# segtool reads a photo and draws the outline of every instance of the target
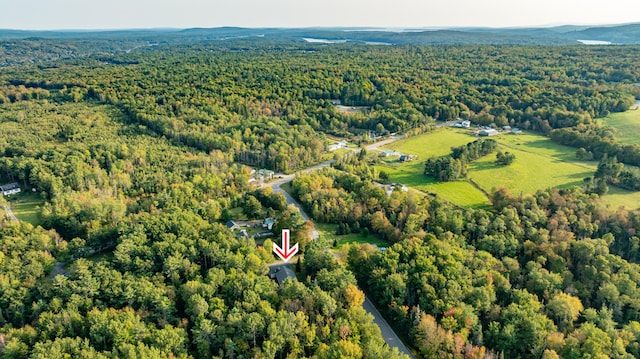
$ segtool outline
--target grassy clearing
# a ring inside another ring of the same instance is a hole
[[[629,210],[633,210],[640,209],[640,192],[636,191],[630,191],[613,186],[609,186],[609,190],[607,194],[601,197],[601,202],[607,207],[612,210],[616,210],[621,207],[623,207]]]
[[[475,208],[482,208],[489,205],[487,197],[479,190],[466,180],[462,180],[453,182],[439,182],[429,177],[423,175],[424,167],[424,163],[420,161],[411,163],[399,164],[395,168],[386,166],[376,166],[378,171],[384,171],[388,173],[392,182],[399,182],[411,188],[441,196],[445,199],[459,206]]]
[[[229,209],[229,213],[230,217],[234,220],[248,220],[248,218],[243,212],[243,211],[242,207],[237,207]]]
[[[611,114],[602,120],[603,123],[617,130],[615,136],[618,141],[625,144],[640,144],[640,109],[635,109],[620,113]]]
[[[438,156],[442,156],[450,153],[452,147],[460,146],[472,142],[475,138],[469,135],[466,130],[459,130],[448,128],[442,128],[435,131],[421,135],[412,137],[394,142],[382,147],[385,149],[392,149],[402,153],[418,155],[418,160],[423,162],[430,157]]]
[[[10,198],[11,208],[17,218],[22,221],[28,222],[35,226],[41,225],[40,208],[44,202],[44,201],[38,194],[29,192],[23,192]]]
[[[469,135],[467,131],[448,128],[442,128],[435,131],[395,142],[383,147],[386,149],[393,149],[402,153],[418,155],[418,159],[412,162],[400,163],[395,159],[385,160],[381,166],[377,166],[377,170],[388,172],[391,182],[399,182],[407,186],[421,191],[438,195],[455,204],[460,206],[478,208],[486,207],[490,204],[484,193],[467,181],[463,180],[452,182],[439,182],[423,175],[424,169],[424,161],[430,157],[441,156],[450,153],[452,147],[460,146],[473,141],[475,137]]]
[[[555,144],[550,140],[542,136],[530,135],[504,135],[497,138],[500,145],[499,150],[508,151],[517,155],[514,163],[508,166],[498,166],[494,164],[495,156],[489,155],[470,164],[468,177],[489,193],[492,188],[503,187],[509,188],[513,194],[526,193],[533,193],[540,189],[552,187],[563,188],[582,184],[584,178],[593,176],[596,166],[595,162],[582,162],[575,160],[575,149]]]
[[[344,155],[352,152],[351,150],[345,149],[336,149],[336,150],[329,152],[323,154],[321,159],[323,160],[321,161],[325,161],[334,159],[336,155]]]
[[[348,244],[359,243],[357,244],[367,243],[376,245],[379,247],[385,247],[390,246],[388,242],[382,239],[376,234],[371,233],[365,236],[359,233],[340,235],[336,235],[337,224],[317,223],[315,225],[321,237],[330,239],[332,241],[337,238],[338,242],[338,249]]]
[[[575,149],[554,143],[546,137],[533,134],[511,135],[506,134],[494,138],[499,141],[499,150],[513,152],[516,156],[516,161],[510,166],[502,167],[494,164],[495,155],[489,155],[470,164],[468,176],[471,181],[464,180],[442,183],[423,176],[424,161],[429,157],[450,154],[450,148],[468,143],[476,139],[464,130],[450,129],[448,128],[389,144],[387,148],[410,154],[418,154],[419,160],[408,163],[402,163],[387,161],[376,168],[388,172],[391,180],[425,192],[437,194],[459,206],[480,208],[488,205],[488,200],[482,191],[489,192],[494,188],[503,187],[509,188],[513,194],[526,193],[533,193],[540,189],[552,187],[563,188],[582,184],[584,178],[592,176],[597,166],[596,162],[583,162],[575,160]],[[621,192],[610,195],[610,202],[632,204],[633,199],[623,200],[624,196]],[[480,189],[473,186],[472,182],[477,184]]]

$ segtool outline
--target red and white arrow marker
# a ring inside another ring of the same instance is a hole
[[[289,248],[290,230],[288,229],[283,229],[282,232],[282,248],[275,243],[274,242],[274,247],[273,251],[284,261],[286,262],[294,256],[298,251],[298,242],[293,247]]]

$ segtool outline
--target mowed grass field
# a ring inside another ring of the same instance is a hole
[[[617,130],[615,136],[618,141],[625,144],[640,144],[640,109],[633,109],[625,112],[612,114],[601,120],[604,124]]]
[[[593,175],[596,169],[597,163],[593,162],[583,162],[575,160],[575,149],[557,144],[542,136],[529,134],[515,135],[504,134],[496,138],[499,143],[499,151],[515,153],[516,159],[510,166],[498,166],[494,163],[496,155],[488,155],[470,164],[468,171],[468,177],[489,193],[493,188],[506,187],[514,194],[527,193],[534,193],[538,190],[551,187],[564,188],[582,184],[584,179]]]
[[[409,163],[385,162],[376,167],[388,173],[392,182],[399,182],[416,189],[439,195],[457,205],[467,207],[480,207],[487,206],[489,202],[484,192],[490,193],[492,189],[502,187],[508,188],[513,194],[534,193],[538,190],[551,187],[564,188],[582,184],[584,178],[593,176],[598,163],[578,161],[574,158],[576,149],[556,144],[546,137],[534,134],[523,134],[519,135],[503,134],[494,138],[499,142],[499,150],[513,152],[516,156],[515,162],[509,166],[499,166],[495,164],[495,154],[489,155],[470,164],[468,168],[468,180],[461,180],[453,182],[438,182],[423,175],[424,162],[428,157],[450,154],[450,148],[474,141],[476,137],[469,135],[466,130],[446,128],[390,144],[384,149],[394,149],[403,153],[419,155],[418,160]],[[605,196],[603,201],[611,206],[623,205],[631,209],[636,200],[622,191],[615,190],[610,196]]]
[[[42,198],[37,193],[23,192],[10,199],[11,208],[15,215],[20,221],[24,221],[30,223],[35,226],[41,225],[40,208],[44,202]]]
[[[445,127],[422,135],[412,137],[394,142],[385,146],[384,149],[392,149],[402,153],[408,154],[419,155],[417,160],[422,162],[431,157],[443,156],[451,152],[451,147],[461,146],[473,141],[475,138],[464,131]]]
[[[612,186],[609,186],[609,190],[607,194],[603,196],[601,200],[603,204],[607,207],[612,210],[616,210],[621,207],[624,207],[629,210],[633,210],[640,209],[640,191],[630,191]]]
[[[392,182],[399,182],[411,188],[440,196],[457,205],[465,207],[480,208],[488,206],[489,202],[484,193],[465,180],[461,180],[453,182],[439,182],[423,175],[424,171],[424,163],[428,158],[446,155],[451,152],[451,148],[467,144],[476,139],[464,130],[442,128],[432,132],[402,140],[386,145],[383,149],[393,149],[404,154],[418,155],[417,159],[411,162],[399,163],[396,158],[376,167],[380,171],[384,171],[388,173]]]
[[[429,177],[423,175],[424,169],[424,161],[419,161],[402,164],[392,167],[385,165],[376,166],[378,171],[384,171],[388,173],[392,182],[399,182],[413,189],[437,195],[459,206],[475,208],[482,208],[489,205],[489,201],[482,191],[479,190],[466,180],[461,180],[453,182],[439,182]]]
[[[338,226],[334,224],[320,223],[315,223],[315,226],[322,238],[327,238],[333,242],[334,238],[338,240],[338,248],[340,248],[346,244],[351,244],[355,243],[359,244],[366,243],[377,245],[379,247],[385,247],[389,246],[389,242],[382,239],[376,234],[370,233],[366,236],[364,236],[360,233],[354,233],[342,235],[335,235]]]

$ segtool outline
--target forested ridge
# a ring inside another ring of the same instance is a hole
[[[31,65],[10,66],[0,69],[0,183],[15,182],[43,203],[37,208],[38,226],[9,220],[0,205],[0,356],[9,358],[110,357],[279,358],[394,358],[403,356],[385,346],[379,331],[362,307],[364,289],[421,357],[640,357],[640,317],[638,213],[621,210],[614,213],[598,206],[597,196],[578,189],[549,189],[518,197],[501,188],[491,194],[491,209],[461,209],[439,199],[396,190],[389,195],[375,182],[375,169],[368,165],[366,154],[338,157],[337,167],[296,176],[291,190],[314,220],[339,225],[342,231],[378,236],[390,244],[384,252],[367,245],[353,245],[348,253],[348,269],[336,261],[326,240],[310,241],[310,227],[280,193],[250,187],[251,167],[291,173],[322,161],[330,138],[343,137],[357,143],[369,143],[374,136],[398,132],[410,135],[432,130],[436,121],[464,118],[481,125],[516,126],[548,135],[557,142],[574,141],[609,168],[601,169],[609,182],[629,181],[609,158],[633,165],[639,148],[617,144],[608,129],[595,124],[594,118],[628,109],[639,92],[640,71],[635,47],[409,46],[310,45],[242,40],[236,42],[148,46],[120,55],[105,53]],[[223,225],[241,214],[254,220],[277,216],[276,229],[291,227],[304,249],[304,259],[296,270],[299,280],[279,285],[268,276],[272,242],[241,238]],[[477,144],[453,149],[453,158],[467,162],[494,150]],[[587,135],[610,146],[586,147],[576,138]],[[345,111],[331,102],[358,107],[359,111]]]

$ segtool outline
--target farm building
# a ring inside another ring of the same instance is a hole
[[[16,183],[11,183],[4,185],[0,186],[0,192],[1,192],[3,196],[7,196],[21,192],[20,186]]]
[[[406,155],[404,154],[400,156],[399,159],[400,162],[409,162],[414,160],[418,157],[414,155]]]
[[[387,150],[383,151],[380,155],[382,157],[386,157],[391,156],[395,154],[395,150]]]
[[[467,120],[465,120],[455,124],[454,127],[463,128],[469,128],[471,126],[471,122]]]
[[[347,147],[347,142],[343,140],[343,141],[338,142],[330,144],[328,147],[328,151],[334,151],[338,149],[348,148]]]
[[[513,128],[511,131],[512,134],[521,134],[524,132],[518,128]]]
[[[499,134],[499,133],[497,130],[493,129],[487,129],[479,131],[478,135],[480,136],[484,136],[488,137],[491,136],[495,136]]]

